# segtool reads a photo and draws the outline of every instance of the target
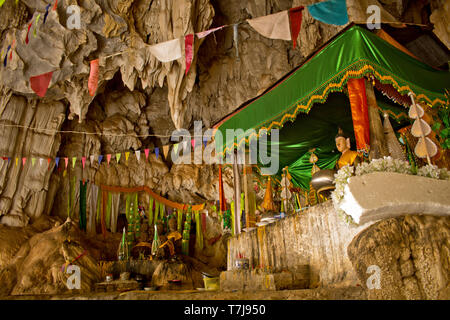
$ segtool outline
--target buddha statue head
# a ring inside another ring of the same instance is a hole
[[[335,138],[336,147],[339,152],[343,154],[344,153],[349,150],[350,150],[351,145],[349,136],[345,134],[341,128],[339,128],[338,133]]]

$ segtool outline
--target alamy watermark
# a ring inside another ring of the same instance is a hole
[[[366,272],[367,274],[371,274],[368,278],[366,282],[366,285],[369,290],[376,289],[381,289],[381,269],[379,266],[375,265],[371,265],[367,268]]]
[[[80,289],[81,287],[81,271],[79,266],[75,265],[69,265],[66,270],[65,272],[70,275],[67,280],[66,283],[67,288],[71,290],[74,289]]]
[[[269,131],[249,129],[245,131],[242,129],[225,129],[225,138],[220,130],[214,133],[214,129],[209,129],[202,133],[202,121],[194,121],[194,132],[193,137],[187,129],[179,129],[174,131],[171,136],[171,141],[180,143],[178,148],[172,148],[171,157],[174,164],[200,164],[204,163],[209,164],[221,163],[234,164],[255,164],[259,163],[261,166],[261,173],[264,175],[273,175],[277,173],[279,169],[279,129],[273,129]],[[220,148],[224,145],[224,140],[227,147],[226,153],[222,154],[220,149],[216,149],[216,145]],[[201,145],[206,142],[211,141],[214,134],[215,143],[211,143],[203,149]],[[248,145],[248,153],[246,153],[246,145]],[[270,143],[268,137],[270,134]],[[236,148],[235,142],[238,144]],[[191,146],[193,146],[193,154]]]

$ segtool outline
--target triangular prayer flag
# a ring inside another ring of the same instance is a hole
[[[299,7],[289,9],[289,15],[291,34],[291,38],[293,42],[293,47],[295,50],[297,38],[301,28],[302,18],[302,12],[304,8],[303,6],[299,6]]]
[[[25,43],[28,44],[29,42],[29,32],[32,26],[33,22],[32,20],[28,25],[28,29],[26,35]]]
[[[57,9],[57,6],[58,0],[55,0],[55,3],[52,9],[53,11]]]
[[[186,67],[185,74],[186,76],[190,68],[193,58],[193,50],[194,36],[193,34],[189,34],[185,36],[185,61]]]
[[[154,55],[159,61],[164,62],[169,62],[178,59],[182,57],[181,47],[179,38],[175,39],[164,42],[147,47],[153,56]]]
[[[158,159],[159,153],[159,149],[157,146],[155,149],[156,159]]]
[[[69,161],[68,157],[66,157],[64,158],[65,164],[65,168],[69,167],[68,166],[68,159]]]
[[[0,0],[0,7],[4,4],[5,0]]]
[[[58,157],[56,157],[55,160],[56,167],[58,168],[60,158]]]
[[[33,31],[33,36],[36,37],[37,27],[38,29],[38,23],[40,16],[40,14],[38,14],[36,18],[34,32]]]
[[[95,156],[93,155],[91,155],[90,158],[90,163],[92,167],[95,159]]]
[[[14,38],[11,46],[10,59],[11,61],[12,59],[13,49],[15,45],[15,38]]]
[[[208,139],[205,137],[203,139],[204,146],[206,149]]]
[[[128,163],[128,160],[130,152],[125,152],[125,155],[126,163]]]
[[[75,162],[76,164],[77,157],[73,157],[72,159],[72,163],[73,169],[75,166]]]
[[[148,160],[149,150],[150,149],[144,149],[144,153],[145,153],[146,160]]]
[[[25,166],[26,161],[26,157],[23,157],[22,160],[23,166]]]
[[[200,39],[205,37],[213,32],[217,31],[225,27],[226,26],[222,26],[218,27],[208,30],[201,32],[196,33],[196,36]]]
[[[34,167],[36,159],[33,157],[32,157],[31,161],[32,163],[33,168]]]
[[[46,11],[44,16],[44,20],[43,23],[45,24],[49,11],[48,11],[51,5],[52,4],[48,4],[45,9]]]
[[[346,0],[330,0],[328,1],[320,2],[307,6],[309,12],[313,18],[320,21],[328,24],[339,25],[343,25],[347,24],[349,20],[347,10]]]
[[[18,158],[16,156],[15,161],[16,159],[15,164],[17,168],[18,162]]]
[[[48,158],[47,160],[48,164],[48,168],[50,168],[51,158]]]
[[[191,139],[191,144],[194,149],[195,149],[195,139]]]
[[[178,143],[176,144],[174,144],[173,147],[174,152],[177,153],[178,147]]]
[[[99,155],[98,158],[98,164],[100,165],[103,158],[103,155]]]
[[[88,81],[88,85],[89,95],[94,96],[97,89],[98,83],[99,63],[99,59],[95,59],[95,60],[90,61],[90,73]]]
[[[163,145],[163,150],[164,158],[167,159],[167,157],[169,150],[169,145],[165,145],[164,147]]]
[[[36,94],[40,97],[44,97],[48,88],[49,85],[52,78],[53,72],[49,72],[37,76],[31,77],[30,78],[30,83],[31,87]]]
[[[111,158],[111,154],[107,154],[107,164],[109,165],[110,160]]]
[[[121,153],[116,153],[116,160],[118,164],[119,162],[121,157]]]
[[[43,162],[44,159],[42,158],[40,158],[39,161],[40,166],[42,166]]]
[[[6,68],[7,63],[7,59],[9,50],[11,49],[11,45],[10,44],[7,48],[6,54],[4,58],[4,65]]]
[[[135,153],[137,160],[140,161],[140,155],[141,151],[140,150],[136,150]]]
[[[11,159],[12,158],[8,157],[8,167],[9,165]]]
[[[237,23],[233,25],[233,41],[236,51],[236,56],[239,60],[239,56],[238,39],[239,39],[238,34],[238,23]]]
[[[85,167],[85,165],[86,157],[82,157],[82,164],[83,170]]]
[[[253,19],[247,19],[247,21],[253,29],[255,29],[259,33],[267,38],[274,39],[291,40],[291,35],[289,23],[288,11],[285,10],[280,12],[273,14],[255,18]]]

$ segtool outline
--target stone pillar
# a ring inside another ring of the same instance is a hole
[[[387,146],[384,133],[384,130],[378,110],[374,89],[372,83],[366,79],[365,81],[366,89],[366,93],[368,105],[368,111],[370,131],[370,147],[369,158],[370,160],[384,157],[385,156],[389,156],[389,152]]]

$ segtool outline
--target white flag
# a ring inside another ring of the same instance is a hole
[[[268,38],[274,39],[291,40],[291,35],[289,21],[288,10],[277,13],[252,19],[248,19],[247,21],[250,25],[255,30],[262,35]]]
[[[140,152],[142,151],[138,150],[134,152],[136,153],[135,154],[138,161],[140,161]]]
[[[180,38],[164,42],[154,45],[147,47],[150,51],[159,61],[164,62],[169,62],[178,59],[182,57],[181,45]]]
[[[93,166],[94,160],[95,160],[95,156],[93,154],[92,156],[91,154],[90,159],[91,166]]]
[[[42,166],[42,164],[44,160],[43,158],[40,158],[39,161],[40,166]]]

